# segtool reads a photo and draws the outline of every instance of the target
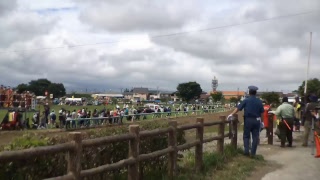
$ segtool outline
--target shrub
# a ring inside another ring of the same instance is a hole
[[[0,164],[0,179],[15,180],[25,179],[28,180],[35,180],[64,175],[67,173],[67,165],[65,153],[38,157],[26,160]],[[82,169],[88,169],[100,166],[101,165],[113,163],[117,162],[128,157],[128,144],[127,140],[122,142],[118,142],[95,147],[85,148],[83,149],[82,158]],[[15,140],[10,145],[5,146],[3,150],[10,150],[8,151],[24,149],[41,146],[53,145],[70,141],[66,136],[57,136],[52,138],[46,137],[42,137],[36,134],[27,134]],[[166,148],[168,147],[167,135],[149,137],[141,140],[140,145],[140,154],[143,154]],[[163,156],[156,158],[140,163],[140,171],[141,175],[165,171],[167,166],[167,156]],[[89,139],[126,133],[128,132],[128,127],[123,126],[121,127],[117,127],[91,130],[86,133],[83,133],[83,139]],[[126,176],[126,168],[88,178],[96,180],[103,179],[119,179]],[[163,123],[143,122],[139,123],[140,127],[140,130],[147,130],[168,127],[168,123],[164,121]],[[178,133],[178,144],[185,144],[184,133],[183,131]]]

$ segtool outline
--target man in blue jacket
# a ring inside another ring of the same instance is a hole
[[[263,105],[261,100],[256,97],[256,95],[258,88],[255,86],[250,86],[248,87],[249,91],[249,97],[248,97],[242,101],[234,111],[230,114],[231,116],[239,111],[242,111],[244,108],[244,130],[243,135],[244,147],[244,151],[245,155],[249,156],[250,154],[249,149],[250,135],[252,135],[252,141],[251,156],[255,156],[258,144],[259,138],[259,133],[261,126],[262,119],[264,111]]]

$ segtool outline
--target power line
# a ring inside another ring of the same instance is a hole
[[[149,38],[152,39],[162,38],[167,37],[184,35],[192,33],[199,32],[215,30],[229,28],[234,27],[251,24],[268,21],[270,21],[292,17],[305,15],[317,12],[320,10],[318,9],[314,10],[313,10],[292,14],[290,14],[278,16],[257,20],[241,23],[232,24],[221,26],[212,27],[208,28],[192,30],[188,31],[183,31],[175,33],[166,34],[150,36]],[[81,44],[64,46],[56,47],[34,48],[36,49],[15,50],[0,51],[1,52],[3,53],[8,52],[16,52],[33,51],[44,50],[42,51],[50,50],[54,50],[68,48],[74,48],[88,46],[100,45],[109,44],[115,44],[121,42],[127,42],[133,39],[132,37],[131,39],[127,39],[112,41],[93,43]]]

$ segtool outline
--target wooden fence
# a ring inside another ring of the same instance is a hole
[[[177,126],[177,121],[169,119],[169,127],[167,128],[144,131],[139,131],[139,125],[129,125],[129,133],[120,135],[83,140],[80,132],[71,132],[69,137],[73,140],[67,143],[51,146],[39,147],[30,149],[15,151],[6,151],[0,153],[0,162],[9,162],[23,160],[40,156],[43,156],[65,152],[67,157],[68,166],[68,174],[58,177],[48,178],[51,180],[55,179],[72,180],[78,180],[95,175],[122,168],[127,167],[129,180],[139,180],[139,162],[148,160],[159,156],[168,155],[168,176],[172,178],[175,176],[177,169],[177,159],[178,151],[189,149],[195,146],[195,168],[197,172],[201,171],[203,167],[203,144],[212,141],[217,141],[217,152],[223,153],[224,145],[224,139],[228,137],[231,139],[231,145],[236,148],[237,146],[237,132],[238,116],[234,114],[235,120],[230,122],[226,120],[226,116],[220,116],[220,120],[212,122],[204,122],[204,118],[197,118],[195,124],[190,124]],[[88,147],[103,145],[110,143],[118,142],[121,141],[129,141],[129,154],[128,158],[112,164],[107,164],[90,169],[82,170],[81,167],[81,161],[82,149]],[[139,154],[139,143],[141,138],[167,134],[168,134],[168,147],[148,154]],[[191,130],[189,129],[196,129],[196,140],[182,145],[177,145],[177,131]],[[218,126],[218,136],[208,138],[204,140],[204,128],[209,126]],[[229,123],[229,132],[225,134],[225,125]]]

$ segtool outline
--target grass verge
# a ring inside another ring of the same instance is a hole
[[[230,145],[226,145],[223,154],[219,154],[215,152],[211,153],[204,153],[203,159],[204,163],[203,171],[200,173],[195,173],[194,168],[195,159],[193,154],[189,153],[180,163],[182,167],[180,173],[175,179],[178,180],[207,180],[211,179],[218,180],[242,180],[246,179],[255,168],[265,165],[265,159],[261,156],[257,156],[253,158],[246,157],[242,155],[244,150],[240,149],[233,149]]]

